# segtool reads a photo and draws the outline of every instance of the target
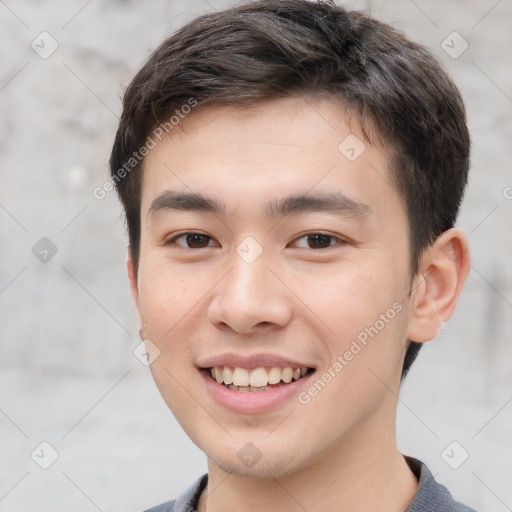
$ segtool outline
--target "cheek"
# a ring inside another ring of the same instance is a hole
[[[324,326],[325,337],[321,338],[328,358],[325,362],[329,368],[336,362],[340,363],[330,372],[343,377],[335,379],[341,387],[350,386],[358,386],[376,379],[372,372],[390,383],[396,379],[397,371],[405,343],[406,316],[405,279],[403,272],[389,263],[369,266],[363,272],[364,264],[361,260],[331,273],[330,279],[320,279],[310,276],[303,284],[303,290],[309,290],[304,301],[309,304]]]
[[[190,332],[191,326],[197,323],[195,317],[198,313],[198,309],[194,307],[205,291],[196,282],[191,280],[166,263],[152,264],[146,259],[144,267],[141,267],[139,277],[139,287],[141,316],[145,325],[144,330],[144,336],[156,345],[160,351],[158,356],[150,367],[155,382],[168,406],[174,411],[181,411],[190,406],[188,394],[183,393],[183,387],[190,378],[191,364],[189,365],[191,347],[190,342]]]
[[[400,284],[403,277],[393,273],[393,269],[384,265],[374,265],[370,270],[359,262],[355,262],[342,268],[331,270],[328,276],[309,275],[303,280],[300,287],[304,292],[304,301],[312,304],[312,308],[331,330],[334,337],[343,340],[357,336],[358,332],[378,321],[381,314],[385,314],[396,302],[403,303],[404,289]]]
[[[139,278],[139,288],[141,315],[149,330],[157,333],[160,337],[165,329],[169,329],[188,312],[204,291],[197,281],[191,280],[178,271],[165,264],[157,264],[151,266],[147,265],[141,272]]]
[[[205,300],[216,279],[216,274],[212,276],[210,272],[188,271],[165,262],[160,262],[151,264],[147,258],[139,276],[139,300],[142,319],[145,325],[144,336],[153,342],[160,351],[159,358],[150,366],[158,386],[174,389],[178,385],[172,377],[176,377],[180,382],[190,378],[190,370],[193,366],[194,352],[198,348],[190,341],[197,338],[205,341],[203,336],[199,337],[198,332],[204,325],[205,312],[203,300]]]
[[[363,423],[380,408],[391,407],[394,397],[390,390],[397,388],[400,374],[401,360],[405,343],[406,308],[399,287],[392,288],[392,282],[387,283],[375,278],[373,274],[346,277],[328,286],[328,293],[320,294],[315,302],[311,302],[322,321],[329,326],[331,332],[322,340],[328,358],[312,385],[301,398],[305,404],[311,402],[311,415],[326,434],[328,429],[334,435],[342,429]]]

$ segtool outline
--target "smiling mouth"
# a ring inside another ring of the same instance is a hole
[[[231,390],[243,392],[252,392],[267,391],[278,387],[285,386],[304,377],[309,374],[315,372],[314,368],[309,368],[305,367],[299,368],[262,367],[254,369],[249,369],[237,367],[223,366],[216,366],[206,369],[211,378]]]

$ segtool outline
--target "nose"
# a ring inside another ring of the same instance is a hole
[[[208,321],[219,329],[230,330],[239,334],[254,334],[264,329],[270,329],[274,327],[284,327],[291,321],[292,313],[292,304],[286,288],[266,264],[265,260],[262,256],[252,263],[247,263],[235,254],[232,261],[232,269],[215,288],[215,293],[208,309]]]

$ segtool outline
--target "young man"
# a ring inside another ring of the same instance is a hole
[[[297,0],[263,0],[198,18],[164,42],[154,53],[129,86],[111,158],[111,173],[125,210],[129,234],[128,274],[153,375],[161,394],[189,437],[208,456],[208,472],[175,501],[155,507],[152,511],[377,511],[469,511],[444,489],[420,461],[401,455],[395,441],[395,414],[400,383],[424,341],[432,340],[453,311],[470,266],[465,234],[453,228],[466,182],[469,164],[469,140],[463,104],[458,91],[433,57],[394,29],[364,15],[328,3]]]

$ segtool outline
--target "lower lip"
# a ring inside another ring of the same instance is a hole
[[[239,413],[257,413],[266,411],[275,408],[292,397],[297,395],[300,389],[306,382],[313,373],[311,373],[299,379],[288,384],[264,391],[246,392],[232,390],[210,377],[209,370],[200,372],[210,393],[221,406]]]

